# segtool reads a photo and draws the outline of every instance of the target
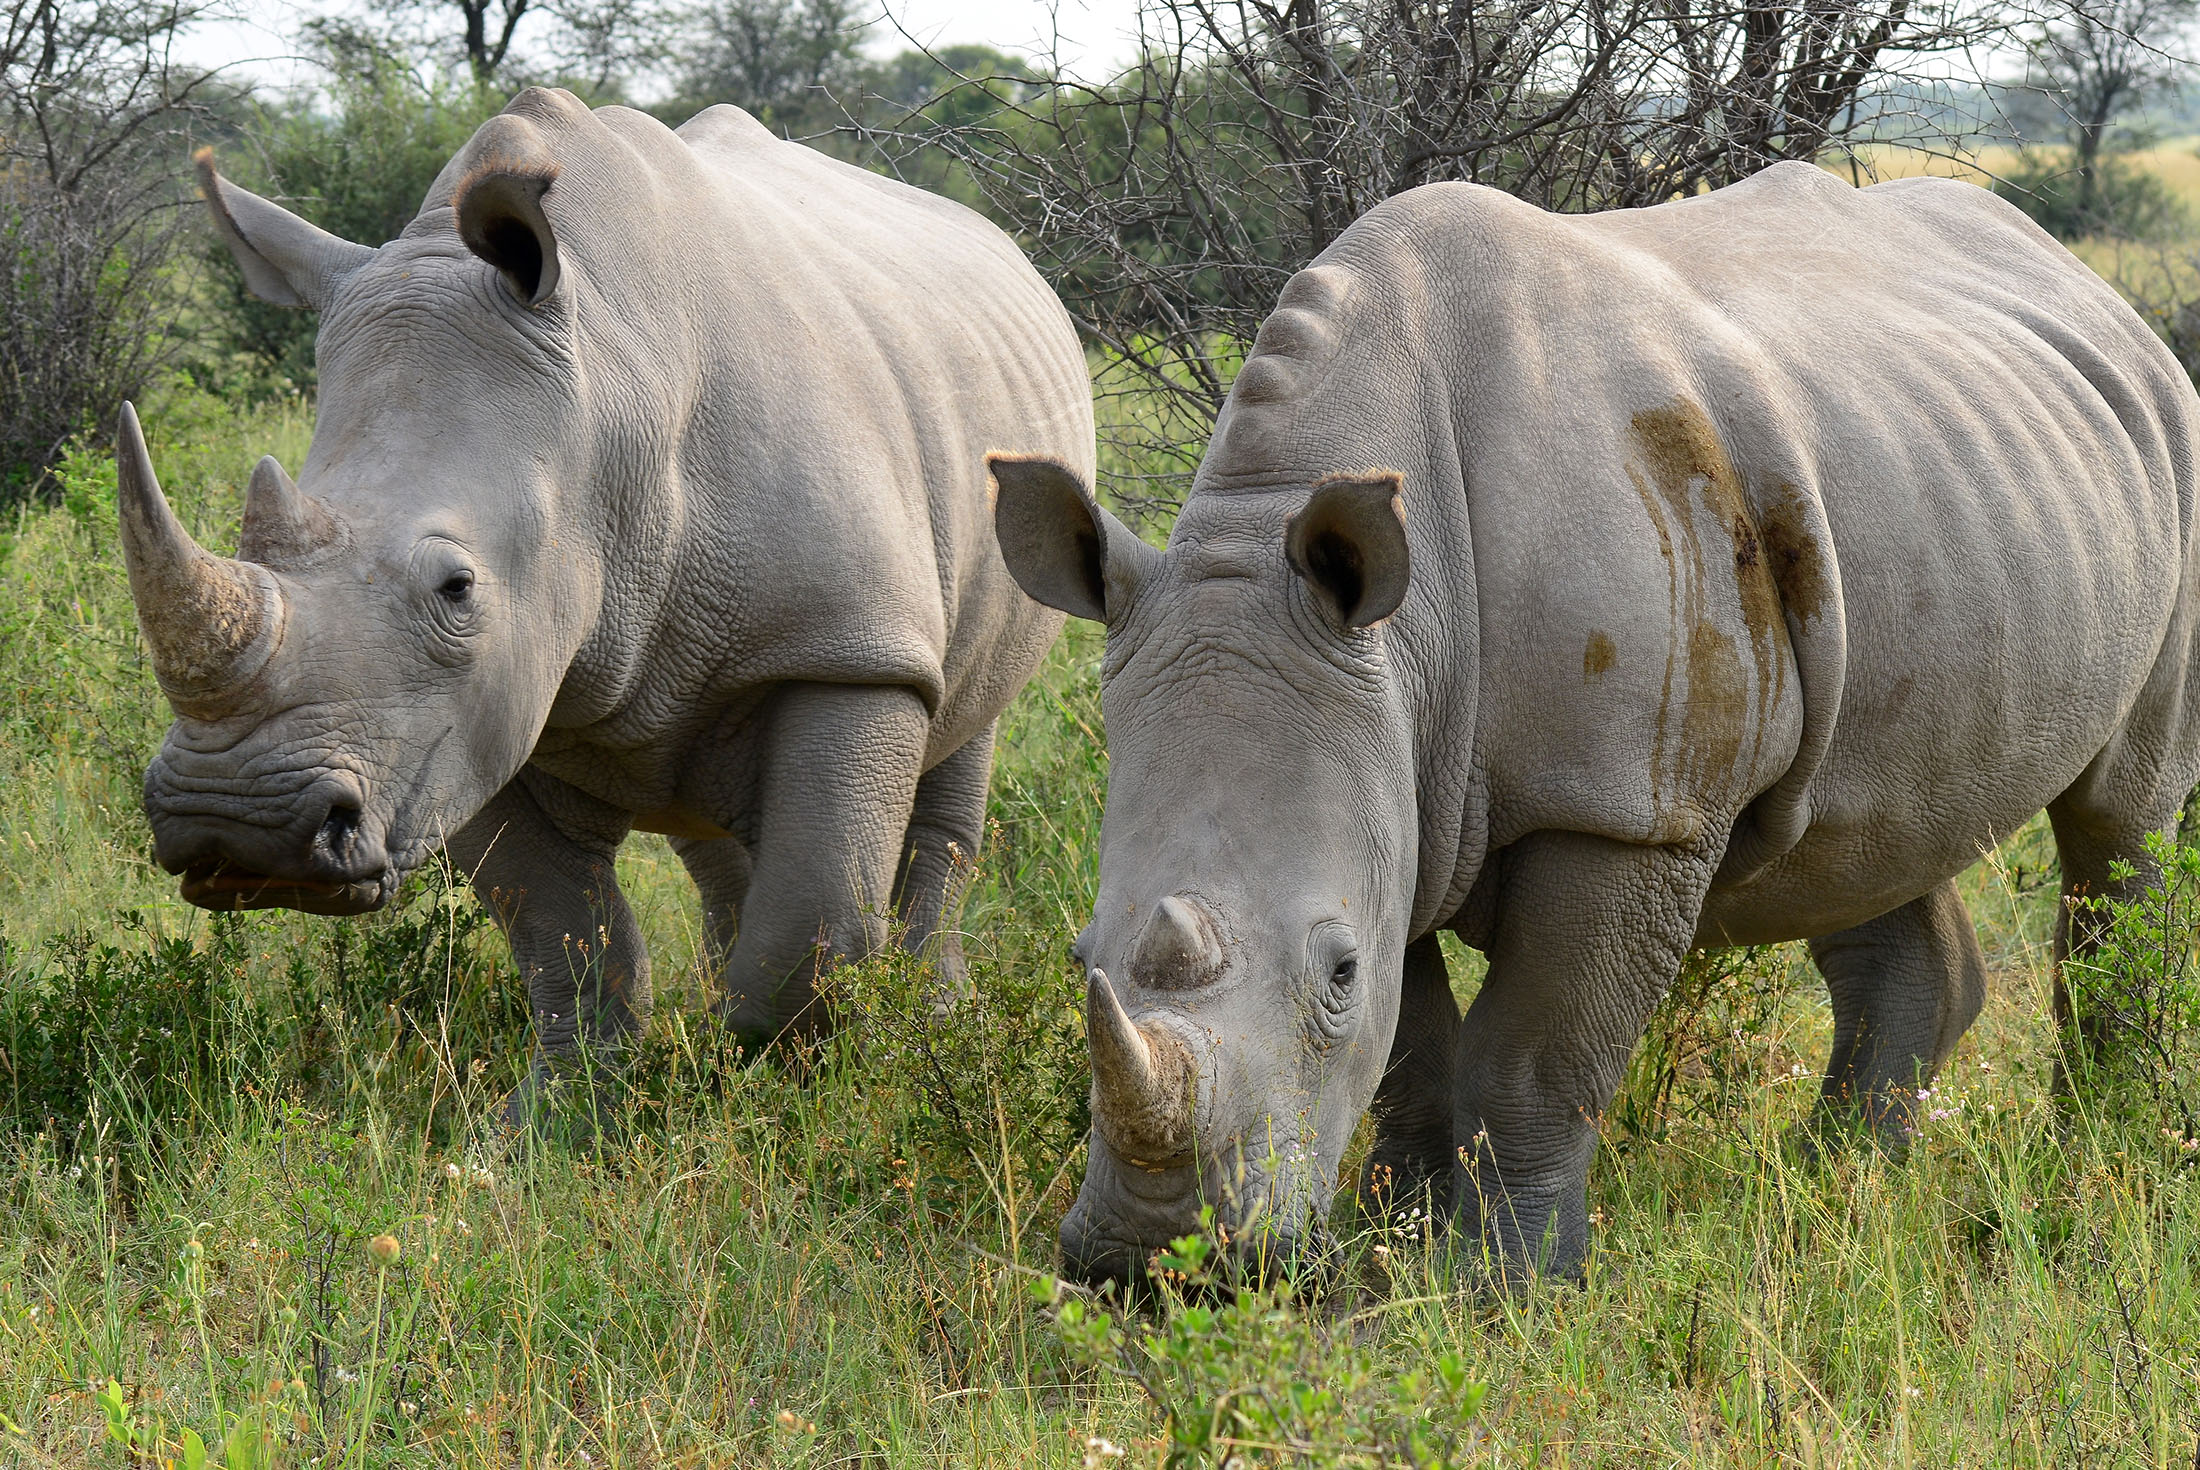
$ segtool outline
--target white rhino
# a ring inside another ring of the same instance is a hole
[[[162,500],[133,415],[124,411],[120,450],[123,547],[154,670],[179,716],[145,782],[156,855],[196,904],[350,913],[381,905],[439,844],[455,856],[503,923],[529,986],[540,1052],[553,1063],[586,1039],[612,1046],[647,1017],[649,958],[612,874],[613,854],[630,829],[668,833],[702,892],[728,1019],[745,1034],[816,1030],[819,967],[878,947],[896,914],[912,947],[931,938],[954,866],[979,846],[996,718],[1058,634],[1059,617],[1025,598],[1006,572],[991,528],[984,451],[1031,433],[1069,464],[1090,468],[1094,433],[1085,363],[1066,311],[1008,238],[970,210],[777,139],[739,109],[713,106],[674,132],[643,113],[534,88],[484,125],[434,183],[415,222],[380,250],[342,241],[199,167],[216,223],[256,294],[321,311],[319,420],[298,486],[269,458],[252,476],[238,560],[193,545]],[[940,936],[944,969],[961,969],[952,934]]]
[[[1952,878],[2045,806],[2071,893],[2116,893],[2115,860],[2149,870],[2142,839],[2168,826],[2196,779],[2194,449],[2200,402],[2172,356],[2112,290],[2009,205],[1966,183],[1915,179],[1860,190],[1793,163],[1717,193],[1638,211],[1559,217],[1467,184],[1418,188],[1370,212],[1289,284],[1237,380],[1165,553],[1098,508],[1073,464],[1001,459],[996,522],[1014,574],[1036,598],[1107,625],[1104,706],[1111,761],[1097,908],[1085,934],[1096,1127],[1083,1191],[1062,1229],[1066,1264],[1085,1277],[1126,1276],[1211,1200],[1225,1223],[1287,1252],[1317,1232],[1349,1135],[1373,1103],[1375,1181],[1434,1182],[1507,1273],[1578,1269],[1587,1245],[1585,1183],[1599,1123],[1642,1029],[1690,947],[1810,939],[1836,1022],[1823,1097],[1899,1141],[1913,1102],[1980,1008],[1985,966]],[[1488,978],[1462,1022],[1437,944],[1446,928],[1489,956]]]

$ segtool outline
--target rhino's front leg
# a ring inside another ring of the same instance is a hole
[[[649,957],[639,928],[615,880],[615,855],[626,828],[621,815],[553,780],[524,770],[445,846],[505,932],[529,994],[537,1045],[528,1077],[507,1104],[507,1122],[522,1125],[564,1080],[587,1079],[583,1124],[591,1124],[604,1095],[592,1079],[608,1080],[626,1038],[646,1024],[651,1004]]]
[[[1449,1200],[1453,1160],[1454,1067],[1460,1016],[1438,934],[1433,932],[1408,945],[1404,959],[1400,1010],[1390,1056],[1370,1109],[1375,1126],[1375,1139],[1362,1173],[1361,1198],[1379,1216],[1399,1207],[1440,1206]]]
[[[1578,1276],[1587,1251],[1586,1181],[1597,1138],[1597,1120],[1613,1096],[1648,1018],[1677,973],[1719,856],[1715,848],[1648,848],[1577,833],[1541,831],[1502,852],[1499,897],[1487,980],[1460,1025],[1456,1072],[1454,1200],[1467,1241],[1486,1244],[1497,1270],[1516,1283],[1536,1271]]]
[[[899,686],[790,685],[772,700],[761,740],[756,793],[756,843],[736,941],[722,971],[721,1017],[740,1035],[758,1042],[822,1036],[831,1022],[819,1000],[818,977],[833,964],[874,954],[885,943],[895,873],[909,823],[927,736],[927,713],[914,691]]]

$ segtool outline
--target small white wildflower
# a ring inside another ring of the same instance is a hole
[[[1905,1386],[1904,1391],[1905,1396],[1911,1398],[1918,1398],[1922,1396],[1922,1391],[1918,1388],[1914,1386]]]
[[[455,1162],[446,1162],[443,1168],[446,1179],[454,1183],[460,1181],[463,1175],[460,1165]]]
[[[346,1385],[356,1383],[359,1379],[359,1375],[355,1372],[338,1365],[333,1371],[333,1376],[339,1384]]]

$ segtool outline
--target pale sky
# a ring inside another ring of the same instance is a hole
[[[1136,0],[924,0],[884,0],[907,34],[931,46],[980,41],[1011,53],[1044,54],[1058,32],[1061,60],[1074,74],[1105,75],[1135,55]],[[282,87],[313,80],[313,69],[295,55],[294,37],[300,22],[313,15],[365,10],[358,0],[335,0],[323,5],[302,5],[275,0],[234,0],[237,19],[200,27],[178,47],[184,61],[202,65],[226,64],[259,81]],[[889,55],[907,44],[893,25],[881,19],[867,30],[866,50]],[[519,39],[523,48],[537,22],[532,16],[522,22]]]

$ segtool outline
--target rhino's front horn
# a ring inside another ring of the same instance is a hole
[[[214,719],[229,711],[234,693],[263,667],[282,636],[282,595],[272,575],[261,567],[212,555],[199,546],[177,521],[158,484],[133,406],[126,403],[121,410],[117,450],[120,538],[139,620],[159,683],[180,714]]]
[[[1101,1132],[1120,1158],[1138,1167],[1155,1171],[1182,1163],[1193,1147],[1194,1061],[1186,1045],[1161,1027],[1135,1024],[1123,1008],[1107,975],[1097,967],[1088,972],[1087,1022],[1095,1084],[1094,1113]]]

